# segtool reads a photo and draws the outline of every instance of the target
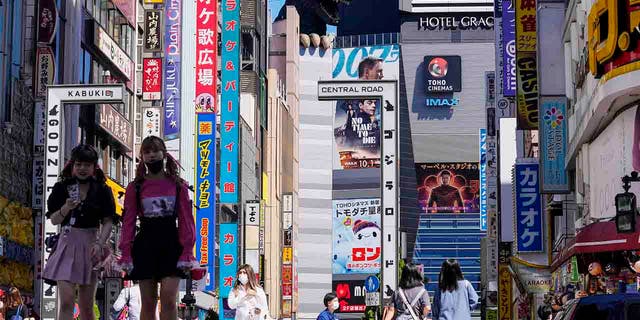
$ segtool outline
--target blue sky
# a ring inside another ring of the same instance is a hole
[[[270,9],[271,9],[271,14],[272,22],[278,14],[281,8],[285,2],[285,0],[268,0],[268,4]],[[334,26],[329,26],[328,24],[327,29],[327,33],[331,33],[336,34],[336,27]]]

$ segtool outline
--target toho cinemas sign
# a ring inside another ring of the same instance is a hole
[[[588,16],[588,63],[589,71],[597,78],[603,77],[604,82],[619,75],[640,69],[640,0],[628,0],[624,1],[612,0],[596,0],[592,6]]]

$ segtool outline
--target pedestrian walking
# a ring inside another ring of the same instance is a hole
[[[157,136],[149,136],[142,141],[140,152],[140,162],[137,167],[135,180],[128,185],[125,195],[122,234],[119,246],[122,254],[119,264],[126,273],[125,278],[129,280],[139,280],[142,304],[140,316],[142,320],[154,320],[158,294],[158,283],[160,286],[161,320],[177,320],[177,308],[176,303],[180,278],[186,278],[186,272],[197,266],[193,251],[195,240],[195,226],[191,202],[185,181],[179,177],[179,167],[177,162],[167,151],[164,141]],[[136,223],[139,219],[140,223],[139,231],[136,235]]]
[[[385,320],[395,319],[402,320],[417,320],[426,319],[431,309],[429,294],[424,287],[424,278],[418,266],[412,263],[404,265],[402,270],[398,288],[393,295],[392,299],[393,305],[385,308],[383,318]]]
[[[324,295],[324,303],[325,309],[318,315],[317,320],[338,320],[338,317],[334,313],[339,310],[340,305],[336,293],[331,292]]]
[[[82,144],[72,149],[70,161],[63,168],[60,181],[55,184],[47,201],[48,209],[46,216],[55,225],[61,226],[60,233],[51,244],[52,252],[43,271],[43,277],[48,284],[57,285],[59,304],[57,311],[57,319],[72,319],[77,288],[79,311],[83,320],[95,320],[94,307],[97,282],[101,266],[110,254],[106,243],[110,236],[113,222],[117,220],[113,195],[102,170],[98,166],[98,153],[92,145]]]
[[[118,297],[116,301],[113,306],[114,311],[117,313],[114,319],[119,320],[123,319],[136,320],[140,320],[140,314],[142,305],[141,300],[141,294],[139,285],[137,281],[133,281],[131,286],[123,288],[120,292]],[[126,313],[126,317],[122,316]]]
[[[464,279],[458,260],[453,259],[449,259],[443,262],[439,278],[438,288],[435,292],[433,306],[433,320],[471,320],[471,310],[475,309],[478,303],[478,295],[470,282]]]
[[[11,287],[9,290],[8,299],[6,307],[6,320],[23,320],[27,318],[28,312],[27,308],[24,304],[21,295],[20,291],[15,287]]]
[[[228,302],[229,307],[236,310],[235,320],[257,320],[270,319],[267,300],[265,292],[258,284],[253,268],[250,265],[246,264],[241,266],[238,270],[235,284],[233,288],[229,293]]]

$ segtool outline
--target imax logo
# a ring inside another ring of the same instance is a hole
[[[459,99],[455,98],[427,98],[426,101],[426,106],[457,106],[459,103]]]

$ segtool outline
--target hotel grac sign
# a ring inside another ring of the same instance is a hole
[[[606,81],[616,76],[640,69],[640,0],[629,0],[625,1],[611,0],[596,0],[589,13],[588,20],[588,64],[590,73],[597,78],[602,77],[602,81]]]

